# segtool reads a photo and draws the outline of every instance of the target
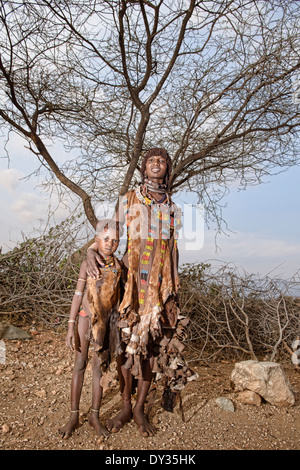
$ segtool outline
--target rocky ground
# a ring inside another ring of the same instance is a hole
[[[64,335],[46,331],[33,331],[31,340],[5,340],[6,354],[5,364],[0,365],[1,387],[0,432],[0,449],[31,450],[142,450],[252,450],[299,449],[300,415],[300,374],[291,363],[283,366],[296,395],[296,404],[290,408],[277,408],[266,403],[258,407],[239,403],[230,385],[230,374],[234,367],[234,363],[202,364],[193,364],[193,368],[198,372],[199,377],[195,382],[188,383],[183,393],[183,403],[185,420],[184,423],[178,406],[172,414],[161,409],[159,393],[154,404],[152,421],[158,429],[155,437],[141,438],[134,422],[128,423],[118,434],[111,434],[105,440],[96,436],[87,419],[90,405],[91,391],[91,369],[88,365],[82,398],[80,419],[82,424],[67,441],[60,438],[58,428],[66,422],[69,414],[69,396],[73,359],[73,353],[65,348]],[[117,386],[104,394],[101,418],[103,423],[119,410],[120,398]],[[235,407],[235,412],[222,410],[215,401],[219,397],[231,398]]]

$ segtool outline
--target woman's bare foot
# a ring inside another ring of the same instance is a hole
[[[108,437],[109,433],[105,427],[100,423],[98,414],[95,412],[91,412],[89,419],[89,425],[94,428],[95,431],[97,435],[105,437]]]
[[[132,412],[131,401],[129,400],[122,400],[122,408],[120,412],[113,418],[107,420],[107,426],[108,430],[114,433],[118,432],[127,422],[129,422],[132,417]]]
[[[144,412],[144,406],[139,406],[141,405],[136,404],[133,411],[133,418],[138,427],[140,434],[144,437],[150,437],[154,436],[157,430],[154,426],[150,424]]]
[[[73,414],[72,412],[69,420],[65,425],[64,427],[59,429],[59,433],[63,439],[68,439],[70,436],[74,431],[76,429],[79,427],[79,414],[78,412],[74,412]]]

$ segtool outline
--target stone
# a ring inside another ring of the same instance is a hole
[[[261,396],[258,394],[254,392],[249,390],[246,390],[239,393],[237,397],[238,401],[244,404],[259,406],[261,405],[262,401]]]
[[[295,401],[294,393],[284,372],[280,364],[273,362],[261,362],[252,360],[236,363],[231,375],[231,382],[235,391],[240,391],[249,390],[258,394],[262,397],[269,403],[276,406],[290,406],[294,405]]]
[[[226,411],[234,412],[235,411],[233,402],[229,399],[224,397],[220,397],[216,399],[216,402],[220,408]]]
[[[12,340],[19,339],[21,340],[26,339],[31,339],[31,336],[25,331],[6,322],[0,322],[0,339]]]
[[[35,395],[40,398],[46,398],[47,395],[46,390],[42,389],[43,390],[39,390],[35,391]]]
[[[6,424],[3,424],[2,427],[2,432],[5,433],[9,433],[11,429],[9,428],[11,427]]]

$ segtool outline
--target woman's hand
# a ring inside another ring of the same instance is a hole
[[[93,248],[89,248],[87,251],[87,266],[86,271],[88,275],[94,279],[98,279],[99,277],[99,270],[98,263],[101,263],[101,259],[99,255]]]

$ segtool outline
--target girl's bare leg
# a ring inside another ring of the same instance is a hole
[[[108,430],[115,433],[119,431],[124,425],[127,422],[132,418],[132,407],[131,403],[132,385],[132,376],[130,370],[126,369],[124,365],[126,360],[125,355],[120,355],[117,359],[118,373],[120,386],[120,390],[122,398],[122,407],[120,412],[116,416],[112,418],[107,421],[107,426]]]
[[[79,425],[79,406],[83,383],[84,381],[84,376],[88,360],[89,341],[85,337],[88,329],[89,323],[87,318],[79,317],[76,335],[76,342],[75,359],[71,383],[71,411],[69,420],[63,427],[58,430],[62,438],[67,439]]]
[[[92,367],[93,374],[92,381],[92,403],[91,412],[89,420],[89,424],[93,427],[97,434],[101,436],[108,437],[109,433],[105,427],[100,423],[99,418],[99,413],[101,405],[103,390],[102,386],[100,384],[100,380],[102,375],[100,367],[100,363],[99,356],[94,352]]]

